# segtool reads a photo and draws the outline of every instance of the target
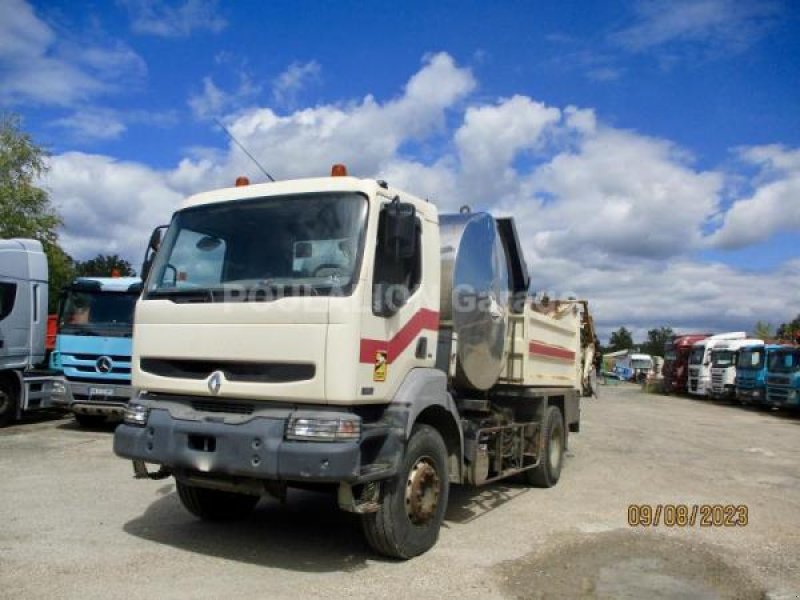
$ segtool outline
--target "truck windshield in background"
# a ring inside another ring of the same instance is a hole
[[[741,350],[737,363],[737,369],[751,369],[758,370],[762,368],[764,364],[764,349],[746,350]]]
[[[146,287],[146,298],[173,298],[189,297],[194,301],[234,301],[263,300],[269,297],[306,294],[320,295],[349,294],[358,276],[367,212],[367,199],[358,193],[316,193],[227,202],[192,207],[176,213],[159,251]]]
[[[689,359],[689,363],[693,365],[702,364],[704,359],[705,351],[705,347],[696,347],[692,349]]]
[[[76,290],[68,290],[66,296],[62,302],[61,311],[59,317],[59,333],[67,335],[81,335],[111,337],[130,337],[132,333],[132,325],[135,305],[138,298],[138,293]]]
[[[771,354],[769,358],[768,369],[771,372],[776,372],[789,373],[797,370],[800,365],[800,351],[796,350],[789,350],[785,351],[778,351]]]
[[[726,350],[721,350],[713,353],[713,367],[729,367],[735,365],[736,361],[736,354],[734,351]]]

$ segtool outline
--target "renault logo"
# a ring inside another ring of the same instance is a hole
[[[209,390],[212,395],[216,395],[219,393],[222,383],[222,377],[223,375],[221,371],[215,371],[210,375],[207,386]]]
[[[110,373],[112,369],[113,364],[111,358],[107,356],[102,356],[96,360],[96,370],[100,373]]]

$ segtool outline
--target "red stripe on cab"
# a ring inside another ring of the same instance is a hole
[[[387,352],[387,362],[392,363],[417,337],[423,329],[437,331],[439,327],[439,312],[427,309],[421,309],[389,340],[360,339],[360,363],[374,364],[377,352],[383,351]]]

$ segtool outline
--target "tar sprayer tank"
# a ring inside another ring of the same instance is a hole
[[[456,359],[455,385],[464,389],[487,390],[497,382],[505,364],[507,336],[509,323],[510,295],[507,259],[500,239],[495,219],[487,213],[443,215],[440,219],[442,266],[441,303],[441,319],[443,324],[449,324],[455,337]]]

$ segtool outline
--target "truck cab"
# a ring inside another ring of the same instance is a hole
[[[735,384],[737,400],[743,404],[754,405],[766,404],[767,399],[766,390],[767,369],[769,358],[774,352],[786,348],[786,346],[773,344],[753,344],[741,348],[737,359]]]
[[[719,344],[729,340],[741,340],[747,337],[745,332],[733,332],[729,333],[715,334],[693,344],[689,359],[689,367],[688,390],[689,394],[699,396],[708,396],[711,388],[711,351]]]
[[[711,386],[709,390],[709,397],[720,400],[731,400],[736,398],[736,383],[737,365],[740,349],[747,346],[755,344],[763,345],[763,340],[753,339],[719,341],[711,351]]]
[[[800,408],[800,348],[794,347],[784,347],[771,353],[767,362],[767,395],[766,404],[770,406],[795,409]]]
[[[0,240],[0,426],[7,425],[21,416],[25,411],[52,406],[52,394],[54,387],[60,386],[60,380],[45,369],[48,292],[48,273],[47,260],[40,242],[28,239]]]
[[[105,420],[120,421],[131,394],[131,361],[134,306],[141,290],[141,279],[133,277],[80,277],[62,290],[59,306],[58,329],[55,348],[50,357],[51,368],[63,373],[68,386],[56,400],[69,408],[80,425],[99,424]]]
[[[637,382],[644,381],[649,373],[653,370],[654,360],[650,355],[639,353],[628,353],[616,359],[614,367],[614,372],[622,379],[626,381],[633,381]]]
[[[675,336],[665,344],[664,364],[662,371],[664,378],[664,387],[667,393],[683,393],[687,391],[689,371],[689,357],[693,344],[708,337],[710,334],[687,334]]]

